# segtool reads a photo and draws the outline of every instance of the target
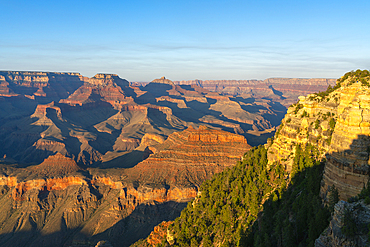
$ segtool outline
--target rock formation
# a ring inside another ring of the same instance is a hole
[[[324,196],[333,184],[339,191],[340,197],[343,199],[358,195],[369,179],[369,138],[370,134],[369,103],[370,96],[368,86],[364,85],[359,81],[350,83],[350,78],[337,89],[327,95],[313,94],[304,97],[300,97],[300,101],[289,108],[287,114],[282,121],[281,125],[269,150],[268,156],[270,163],[277,161],[281,161],[289,172],[291,169],[296,145],[302,145],[311,144],[317,147],[321,156],[327,158],[322,185],[322,192]]]
[[[76,163],[73,159],[66,157],[63,155],[59,153],[56,154],[52,156],[50,156],[41,163],[41,164],[31,167],[32,173],[39,175],[37,176],[48,177],[62,177],[70,175],[80,170],[79,166]]]
[[[2,214],[0,214],[0,242],[14,246],[63,246],[88,244],[90,242],[94,246],[98,241],[109,240],[113,246],[127,246],[135,241],[148,235],[155,225],[163,221],[171,220],[178,216],[186,203],[196,197],[199,187],[204,180],[232,165],[250,148],[243,136],[219,130],[210,129],[204,126],[197,129],[191,127],[181,132],[173,132],[166,140],[160,135],[146,134],[141,143],[141,148],[149,144],[153,153],[146,160],[129,169],[104,169],[79,167],[74,160],[58,153],[45,159],[41,164],[24,168],[5,165],[1,166],[2,172],[0,179],[0,202]]]
[[[332,219],[329,226],[320,236],[315,242],[315,247],[347,247],[351,246],[364,247],[369,245],[368,236],[368,226],[370,223],[370,205],[366,205],[363,201],[353,203],[349,203],[344,201],[340,201],[335,205],[333,214]],[[349,228],[349,227],[353,228],[346,231],[345,227]],[[352,224],[348,224],[350,220]]]
[[[285,111],[284,107],[270,100],[225,96],[207,90],[196,85],[177,85],[165,78],[157,79],[142,88],[130,86],[128,82],[113,74],[98,74],[91,78],[84,77],[77,73],[27,72],[0,72],[0,147],[0,157],[6,156],[15,161],[28,164],[39,164],[50,155],[60,153],[75,160],[78,164],[91,165],[101,164],[105,167],[131,167],[146,158],[155,143],[149,142],[141,139],[147,134],[160,136],[165,139],[173,132],[183,130],[191,125],[195,127],[202,125],[244,135],[254,145],[261,143],[273,134]]]
[[[171,80],[167,79],[163,76],[164,77],[159,78],[161,79],[156,79],[151,82],[153,83],[159,83],[164,84],[175,85]]]
[[[243,136],[218,130],[210,129],[204,126],[200,126],[198,130],[191,127],[181,132],[175,132],[170,135],[167,140],[154,146],[155,150],[148,158],[134,167],[127,170],[127,175],[136,181],[140,184],[165,184],[169,186],[174,186],[189,187],[195,188],[200,187],[201,183],[207,179],[211,178],[213,174],[221,172],[226,168],[234,165],[246,151],[250,149],[251,147]]]

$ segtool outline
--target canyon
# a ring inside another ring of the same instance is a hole
[[[135,241],[148,235],[153,227],[162,221],[172,219],[179,215],[186,203],[196,197],[199,187],[204,180],[209,179],[215,174],[233,165],[250,147],[244,137],[219,130],[213,130],[204,126],[197,129],[190,127],[186,130],[172,133],[167,140],[157,144],[155,149],[149,157],[132,168],[126,169],[113,169],[85,168],[78,165],[73,159],[66,157],[59,153],[48,157],[45,161],[38,165],[20,168],[5,164],[1,168],[3,174],[0,178],[1,200],[0,242],[6,245],[11,243],[12,246],[68,246],[91,243],[107,239],[115,246],[126,246]]]
[[[209,81],[173,82],[163,77],[152,81],[144,86],[129,82],[113,74],[101,74],[88,78],[76,73],[30,72],[0,72],[0,145],[1,191],[0,242],[14,246],[94,246],[98,241],[109,240],[113,246],[127,246],[149,235],[155,226],[164,221],[172,220],[178,216],[187,203],[197,196],[202,182],[231,167],[253,146],[265,143],[268,137],[276,137],[267,142],[269,162],[282,161],[286,171],[291,171],[296,144],[310,143],[318,146],[323,158],[327,153],[328,166],[325,171],[322,189],[323,196],[334,183],[342,198],[348,198],[358,191],[365,181],[368,161],[363,144],[367,142],[367,120],[363,118],[366,107],[366,89],[359,83],[345,86],[324,99],[315,94],[299,97],[299,102],[288,108],[288,113],[284,116],[288,105],[296,102],[296,97],[334,85],[334,79],[293,79],[275,78],[262,81]],[[355,136],[346,135],[349,128],[355,132]],[[354,146],[359,147],[350,154],[346,151]],[[353,124],[362,117],[362,125]],[[157,242],[154,232],[150,241]],[[162,236],[160,228],[155,229]]]
[[[320,162],[315,164],[324,167],[321,183],[317,186],[323,205],[332,206],[333,210],[329,225],[313,243],[316,247],[333,246],[368,246],[369,200],[369,139],[370,134],[369,103],[369,92],[370,72],[357,70],[349,72],[339,79],[334,88],[329,87],[326,91],[299,97],[298,102],[290,106],[273,138],[269,139],[265,145],[268,169],[272,171],[280,166],[287,172],[285,179],[294,189],[294,183],[300,180],[293,177],[301,172],[309,177],[310,169],[315,166],[309,158],[307,161],[306,174],[297,163],[305,159],[301,150],[305,150],[305,155],[316,157]],[[179,228],[179,224],[185,225],[190,212],[198,212],[188,205],[186,217],[182,216],[175,220],[175,223],[163,222],[155,228],[148,238],[138,242],[134,246],[155,246],[160,243],[170,245],[181,244],[185,241],[190,241],[188,236],[194,236],[196,231],[190,227],[195,224],[195,228],[205,223],[201,220],[190,220],[186,228]],[[309,184],[305,184],[303,188],[298,186],[296,194],[289,200],[294,201],[294,206],[299,206],[299,197]],[[261,211],[256,221],[256,228],[267,227],[260,223],[265,212]],[[191,207],[195,208],[197,203],[204,200],[200,194],[195,200]],[[333,194],[336,190],[339,202],[333,205]],[[291,211],[290,222],[297,220]],[[221,180],[221,184],[227,183],[227,177],[225,173],[226,181]],[[280,198],[276,197],[273,201],[278,202]],[[306,212],[307,204],[305,209],[297,212]],[[230,208],[235,211],[239,206]],[[205,238],[199,238],[204,244]],[[228,203],[233,203],[232,198]],[[271,209],[276,211],[276,206]],[[227,218],[223,221],[227,222]],[[270,217],[267,221],[271,221]]]
[[[153,134],[165,139],[173,132],[187,129],[190,125],[196,127],[203,125],[213,128],[243,135],[252,146],[262,143],[273,134],[286,110],[284,106],[270,99],[234,97],[211,92],[196,85],[177,85],[165,78],[157,79],[143,87],[131,86],[129,82],[113,74],[98,74],[91,78],[84,77],[78,73],[22,72],[0,71],[0,143],[1,147],[0,156],[6,162],[25,164],[39,164],[47,157],[58,152],[82,164],[109,167],[130,167],[141,161],[146,147],[143,138],[145,134]]]

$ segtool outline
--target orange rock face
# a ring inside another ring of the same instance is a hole
[[[148,244],[149,244],[152,246],[156,246],[156,245],[161,243],[164,238],[167,234],[167,227],[173,223],[173,221],[163,221],[162,223],[157,226],[155,226],[153,231],[152,231],[147,239]]]
[[[172,134],[161,144],[155,145],[156,152],[140,163],[127,171],[128,176],[141,183],[167,184],[171,186],[181,187],[186,186],[195,187],[199,187],[204,180],[209,178],[214,174],[222,171],[227,167],[234,165],[246,151],[251,148],[247,143],[246,139],[242,136],[219,130],[210,129],[203,126],[198,129],[191,127],[181,132],[176,132]]]
[[[39,179],[26,181],[24,182],[16,183],[12,191],[12,197],[14,201],[19,201],[26,200],[26,198],[22,195],[25,195],[28,191],[32,190],[43,191],[61,190],[65,189],[69,186],[76,185],[86,185],[87,183],[84,179],[77,177],[63,177],[65,178],[43,179]]]

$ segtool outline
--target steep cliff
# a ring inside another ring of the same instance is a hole
[[[269,149],[268,157],[271,164],[276,161],[281,161],[289,172],[291,172],[297,145],[305,145],[310,144],[316,146],[320,153],[321,157],[326,157],[326,162],[322,186],[322,193],[324,196],[333,184],[339,191],[340,196],[343,200],[357,195],[366,184],[369,178],[369,140],[370,130],[369,107],[370,91],[368,85],[369,77],[359,79],[355,74],[339,81],[335,88],[322,93],[309,95],[305,97],[301,96],[299,102],[289,107],[288,111],[282,122],[273,142]]]

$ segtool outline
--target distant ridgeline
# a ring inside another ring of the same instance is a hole
[[[172,82],[177,85],[196,85],[207,90],[225,95],[229,95],[252,98],[256,98],[260,99],[265,98],[269,98],[287,107],[291,104],[297,101],[298,97],[299,96],[326,90],[329,85],[334,86],[335,84],[335,79],[315,78],[271,78],[263,80],[200,80],[178,81]],[[145,85],[148,83],[140,82],[133,82],[134,85]]]
[[[370,114],[370,73],[366,70],[350,71],[339,79],[334,87],[329,86],[327,90],[300,98],[299,102],[289,107],[288,111],[273,139],[263,146],[256,147],[246,153],[241,161],[235,166],[215,176],[202,184],[199,194],[182,212],[180,217],[170,224],[162,224],[146,239],[137,242],[134,246],[318,246],[333,246],[334,241],[339,241],[348,246],[364,246],[368,243],[367,236],[369,232],[366,219],[356,218],[361,210],[370,210],[370,189],[367,185],[369,178]],[[353,206],[336,205],[339,199],[359,202]],[[331,219],[332,232],[326,232],[318,239],[320,235],[329,224]],[[333,212],[336,218],[330,219]]]

